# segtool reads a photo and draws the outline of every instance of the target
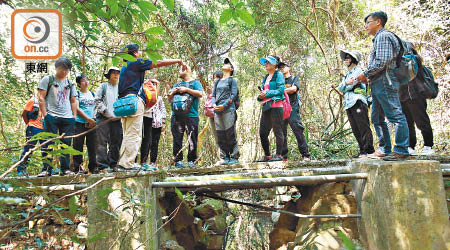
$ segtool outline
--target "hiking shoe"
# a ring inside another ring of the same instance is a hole
[[[408,147],[408,151],[410,155],[417,155],[417,153],[412,147]]]
[[[274,156],[270,159],[267,161],[272,162],[279,161],[283,161],[283,157],[280,155],[276,155]]]
[[[311,161],[311,158],[309,156],[305,156],[301,158],[303,159],[301,160],[306,161]]]
[[[188,163],[188,167],[190,168],[194,168],[195,167],[195,163],[193,161],[189,161]]]
[[[48,171],[43,171],[36,176],[38,177],[47,177],[52,175],[52,172]]]
[[[91,172],[91,174],[99,174],[100,172],[99,168],[97,167],[95,167]]]
[[[380,159],[386,156],[386,154],[378,152],[378,151],[375,152],[371,154],[368,154],[367,157],[373,159]]]
[[[157,169],[153,163],[152,164],[148,164],[146,163],[144,164],[143,164],[141,168],[143,169],[141,170],[148,171],[156,171]]]
[[[394,152],[384,157],[383,158],[384,161],[398,161],[407,160],[409,157],[409,155],[404,155]]]
[[[183,162],[181,161],[179,161],[175,163],[175,167],[178,168],[184,168],[185,166]]]
[[[127,169],[121,166],[118,165],[113,168],[113,172],[123,172],[127,171]]]
[[[26,170],[17,170],[17,176],[20,177],[26,177],[28,178],[29,176]]]
[[[233,159],[233,158],[229,160],[228,164],[231,165],[239,164],[239,161],[237,159]]]
[[[431,148],[433,147],[428,146],[424,146],[423,151],[422,149],[421,155],[431,155],[435,154],[435,151]]]
[[[60,176],[72,176],[77,174],[75,173],[70,170],[66,170],[62,172],[61,171]]]
[[[257,160],[257,162],[267,162],[273,157],[269,156],[263,156],[265,157],[260,160]]]
[[[229,160],[230,161],[228,157],[225,157],[225,158],[218,161],[214,164],[216,166],[225,165],[229,164]]]

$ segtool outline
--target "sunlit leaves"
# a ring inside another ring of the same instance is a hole
[[[230,8],[226,9],[222,12],[222,13],[219,19],[219,23],[223,23],[221,24],[228,22],[232,17],[234,9]]]
[[[250,13],[249,13],[247,9],[243,9],[237,9],[236,11],[239,16],[240,19],[247,23],[251,25],[255,25],[255,22],[253,18]]]
[[[223,24],[226,23],[232,18],[236,21],[241,20],[248,24],[252,25],[256,25],[254,19],[250,13],[245,7],[245,4],[242,2],[238,2],[238,0],[233,0],[229,3],[231,3],[231,8],[228,8],[222,11],[222,12],[219,19],[219,23]]]
[[[169,10],[173,11],[174,9],[174,0],[162,0],[163,2]]]
[[[156,6],[152,3],[148,1],[139,1],[137,4],[140,9],[144,12],[150,12],[155,11],[157,10]]]

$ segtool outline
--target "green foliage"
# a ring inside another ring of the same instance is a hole
[[[252,25],[256,25],[254,19],[250,13],[246,8],[245,4],[242,2],[238,2],[238,0],[232,0],[234,1],[230,1],[231,5],[231,8],[228,8],[222,11],[222,12],[219,19],[219,23],[223,24],[226,23],[233,18],[237,21],[237,17],[238,17],[243,21],[248,24]]]

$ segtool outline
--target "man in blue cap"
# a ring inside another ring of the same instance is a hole
[[[141,58],[141,52],[138,44],[130,44],[124,47],[124,51],[138,60],[134,61],[130,61],[124,60],[127,64],[121,68],[119,80],[119,98],[131,95],[134,95],[139,97],[138,107],[136,113],[130,116],[122,118],[123,138],[120,150],[120,158],[118,163],[114,170],[115,171],[138,170],[146,170],[139,166],[133,166],[142,141],[142,131],[144,108],[144,102],[141,97],[138,96],[139,91],[144,81],[145,71],[158,67],[169,66],[169,65],[178,64],[185,68],[186,66],[181,59],[170,59],[158,60],[156,64],[151,60],[145,60]]]

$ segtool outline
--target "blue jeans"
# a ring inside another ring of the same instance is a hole
[[[43,131],[42,129],[31,126],[27,126],[26,131],[26,138],[27,142],[21,155],[20,157],[21,161],[22,159],[26,153],[36,145],[38,141],[42,144],[43,140],[35,140],[29,141],[33,136]],[[17,171],[22,171],[26,170],[26,167],[29,156],[27,156],[23,161],[17,168]]]
[[[75,118],[65,118],[57,117],[47,114],[44,119],[44,131],[60,135],[64,133],[67,136],[72,136],[75,124]],[[62,172],[69,170],[70,160],[70,154],[62,154],[59,158],[60,163],[61,171]],[[52,166],[50,165],[48,161],[44,161],[44,166],[42,170],[48,172],[52,170]],[[43,155],[44,157],[47,156],[47,152],[51,150],[46,147],[52,143],[50,143],[44,146],[44,151],[46,151]],[[63,139],[62,142],[70,146],[72,139]]]
[[[391,71],[386,71],[388,72],[371,81],[371,87],[373,99],[373,103],[371,117],[375,130],[380,142],[380,147],[384,148],[386,154],[392,153],[392,147],[388,128],[385,120],[385,116],[392,123],[395,125],[395,141],[394,152],[404,155],[409,155],[408,151],[409,141],[409,130],[405,116],[402,112],[402,110],[398,95],[399,82]]]

